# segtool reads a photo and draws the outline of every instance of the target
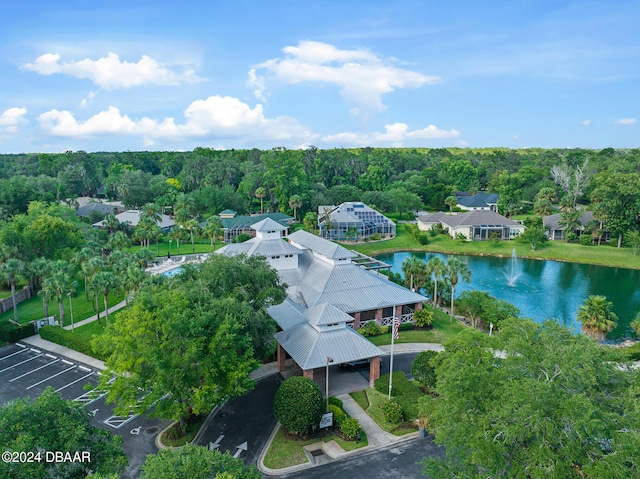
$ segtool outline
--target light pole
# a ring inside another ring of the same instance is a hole
[[[67,295],[68,299],[69,297],[70,311],[71,319],[72,331],[74,334],[75,330],[74,327],[74,322],[72,305],[71,296],[71,292],[68,292]]]
[[[329,410],[329,364],[335,362],[332,358],[327,356],[326,361],[326,412],[330,411]]]

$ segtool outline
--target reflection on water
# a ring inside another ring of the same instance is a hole
[[[640,309],[640,271],[627,269],[551,261],[543,261],[518,258],[512,266],[512,257],[499,258],[495,257],[463,256],[473,273],[471,283],[460,282],[456,288],[456,296],[464,290],[475,289],[487,292],[493,296],[510,302],[520,309],[523,316],[542,321],[546,319],[555,318],[562,324],[576,331],[580,330],[580,324],[576,320],[578,308],[589,295],[605,295],[614,305],[614,312],[618,315],[620,320],[617,328],[608,335],[608,339],[618,339],[631,335],[631,329],[629,324]],[[392,271],[402,274],[402,264],[407,257],[414,256],[427,261],[434,255],[446,260],[446,255],[431,253],[419,253],[402,252],[378,256],[377,258],[392,265]],[[512,272],[512,267],[514,273],[519,274],[513,286],[509,286],[505,275],[506,271]]]

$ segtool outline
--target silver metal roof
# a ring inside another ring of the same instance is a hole
[[[303,370],[307,370],[325,366],[329,357],[333,359],[334,363],[341,363],[379,356],[384,352],[362,336],[346,326],[320,331],[307,323],[286,331],[276,333],[275,337],[278,342]]]
[[[324,303],[310,308],[303,312],[304,315],[310,324],[317,326],[329,325],[348,322],[353,320],[354,318],[335,307],[327,303]]]
[[[282,231],[288,228],[270,218],[266,218],[252,225],[251,224],[251,228],[257,231]]]
[[[268,314],[275,320],[280,328],[285,331],[307,323],[307,319],[303,313],[304,308],[303,308],[296,303],[287,299],[285,301],[277,305],[270,306],[267,310]]]
[[[288,238],[298,244],[330,259],[351,258],[358,256],[355,253],[338,244],[314,235],[303,230],[299,230],[287,236]]]

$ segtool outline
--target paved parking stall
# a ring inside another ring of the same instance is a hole
[[[121,478],[137,478],[147,454],[158,452],[154,442],[155,435],[168,425],[171,421],[150,418],[146,415],[131,414],[124,416],[114,415],[113,407],[105,403],[105,392],[97,389],[102,370],[56,353],[21,343],[0,347],[0,405],[21,398],[36,398],[48,387],[53,387],[64,399],[82,403],[93,417],[92,423],[96,426],[122,436],[123,440],[123,448],[129,459],[129,466]]]

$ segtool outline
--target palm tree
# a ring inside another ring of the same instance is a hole
[[[472,273],[468,266],[459,258],[453,257],[448,259],[447,265],[446,278],[451,286],[451,303],[450,320],[453,321],[454,317],[454,306],[455,288],[459,281],[461,279],[470,283]]]
[[[445,204],[446,205],[450,207],[450,215],[452,215],[452,213],[453,207],[457,205],[457,199],[456,197],[452,195],[445,198],[444,202]]]
[[[264,213],[263,206],[263,199],[266,195],[266,189],[263,187],[258,187],[255,191],[255,196],[260,199],[260,205],[261,205],[260,209],[260,213]]]
[[[173,240],[174,239],[176,240],[177,248],[177,253],[179,256],[180,252],[180,240],[185,238],[184,237],[184,230],[180,227],[173,227],[170,232],[169,231],[168,237]]]
[[[53,263],[51,272],[49,278],[51,291],[58,301],[59,309],[59,319],[61,328],[64,324],[64,299],[67,293],[75,291],[76,283],[73,279],[73,271],[70,263],[64,260],[58,260]]]
[[[97,291],[100,291],[103,295],[105,311],[105,318],[106,324],[108,327],[108,296],[110,289],[116,287],[118,283],[116,275],[110,271],[106,270],[100,272],[96,274],[92,280],[92,288]],[[99,316],[99,310],[98,313]]]
[[[440,277],[444,277],[447,268],[445,262],[437,256],[433,256],[426,264],[426,273],[429,277],[432,273],[434,277],[434,287],[433,302],[434,308],[437,304],[438,296],[437,294],[438,280]]]
[[[196,229],[198,229],[199,225],[198,221],[193,218],[191,218],[185,222],[185,227],[189,232],[192,245],[192,253],[195,253],[194,237],[194,233]]]
[[[598,341],[603,341],[607,333],[617,326],[618,316],[611,310],[613,303],[607,300],[605,296],[597,295],[590,295],[579,309],[577,318],[582,324],[582,333]]]
[[[114,214],[107,214],[104,218],[103,223],[108,229],[108,234],[110,235],[120,227],[120,223]]]
[[[211,242],[211,250],[214,251],[215,249],[215,242],[216,238],[220,235],[222,230],[222,226],[220,218],[216,216],[212,216],[206,220],[205,225],[203,231],[206,236],[210,238]]]
[[[50,262],[46,258],[42,257],[35,259],[28,264],[26,268],[26,274],[28,275],[31,289],[32,293],[34,294],[39,290],[42,283],[43,279],[47,274],[50,268]]]
[[[129,264],[129,265],[123,277],[123,281],[121,282],[125,290],[125,300],[128,305],[129,296],[133,293],[137,292],[144,281],[148,278],[148,274],[140,267],[136,264]]]
[[[112,235],[109,239],[108,243],[109,247],[113,250],[122,250],[127,247],[131,246],[131,241],[127,235],[123,231],[118,231]]]
[[[419,291],[427,276],[427,271],[425,262],[415,256],[407,257],[402,265],[402,269],[405,280],[405,286],[414,291],[414,285],[417,286],[415,290]]]
[[[289,199],[289,207],[293,209],[294,215],[294,221],[297,221],[297,209],[302,206],[302,198],[300,195],[294,194],[296,195],[292,195]]]
[[[38,293],[39,296],[42,297],[43,303],[43,313],[45,318],[49,316],[48,304],[55,296],[53,285],[51,279],[47,277],[42,282],[40,291]]]
[[[17,305],[15,299],[15,288],[18,277],[25,272],[25,264],[21,261],[14,258],[10,258],[4,263],[0,265],[0,278],[9,283],[10,284],[14,315],[14,320],[17,324],[18,320]]]

